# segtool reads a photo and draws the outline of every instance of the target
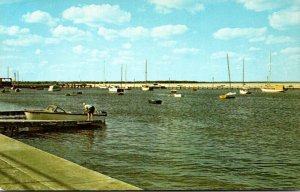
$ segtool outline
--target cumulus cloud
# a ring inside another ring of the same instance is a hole
[[[0,34],[10,35],[11,36],[15,36],[25,34],[27,34],[31,31],[27,28],[21,28],[18,26],[12,26],[8,27],[0,25]]]
[[[249,40],[250,41],[260,41],[264,40],[264,36],[267,30],[265,27],[263,28],[224,28],[220,29],[213,34],[213,36],[215,39],[228,40],[238,38],[245,38]]]
[[[71,7],[67,9],[63,12],[63,18],[69,20],[73,21],[75,23],[81,23],[93,26],[96,26],[102,23],[119,24],[125,23],[130,21],[131,19],[131,14],[128,12],[124,11],[120,9],[119,5],[114,5],[106,4],[100,5],[90,4],[92,5],[88,5],[81,7]]]
[[[288,9],[276,12],[269,16],[269,22],[272,27],[276,29],[284,29],[288,27],[295,26],[299,26],[300,24],[300,9],[294,8],[292,9]]]
[[[141,38],[152,37],[156,39],[163,38],[168,38],[175,35],[179,35],[184,33],[189,29],[184,25],[162,25],[164,26],[155,27],[151,29],[148,29],[140,26],[136,27],[130,27],[123,29],[119,30],[111,29],[103,27],[100,27],[98,31],[98,35],[102,36],[104,39],[108,40],[112,40],[118,37],[120,37],[132,39],[137,39]]]
[[[200,49],[194,48],[177,48],[173,50],[174,53],[183,54],[196,54],[200,52]]]
[[[112,40],[118,37],[119,36],[119,32],[116,30],[103,27],[100,27],[98,30],[98,35],[103,37],[104,39],[108,40]]]
[[[149,32],[148,29],[147,29],[143,27],[140,26],[136,27],[130,27],[123,30],[121,30],[120,35],[120,36],[128,38],[136,39],[138,38],[147,37]]]
[[[299,60],[300,58],[300,47],[289,47],[284,49],[283,49],[279,52],[282,54],[286,56],[287,56],[292,59],[296,59]]]
[[[171,36],[178,35],[185,33],[188,29],[188,27],[184,25],[164,25],[162,26],[156,27],[151,30],[151,33],[152,37],[157,38],[167,38]]]
[[[291,37],[287,36],[276,36],[270,35],[266,38],[265,43],[268,44],[278,44],[285,43],[289,43],[293,41]]]
[[[25,22],[30,23],[41,23],[46,24],[50,26],[53,26],[57,24],[58,20],[59,19],[52,18],[52,17],[49,13],[38,10],[39,11],[33,11],[35,12],[28,13],[22,16],[22,18]]]
[[[199,12],[205,9],[204,5],[199,2],[199,0],[149,0],[149,2],[155,6],[155,10],[160,13],[162,14],[166,14],[170,13],[174,10],[184,10],[194,14],[195,13]]]
[[[285,2],[281,0],[237,0],[238,3],[242,3],[246,9],[255,11],[259,12],[261,11],[272,10],[277,8],[283,5]]]
[[[21,47],[29,46],[33,44],[37,44],[45,42],[42,40],[44,40],[43,38],[37,35],[27,35],[25,36],[19,37],[15,39],[8,39],[2,42],[6,45],[13,46],[23,46]]]
[[[81,30],[76,27],[72,27],[60,25],[55,28],[51,30],[53,36],[58,38],[71,41],[86,40],[90,38],[91,34],[89,32],[85,32]]]
[[[255,47],[251,47],[250,46],[249,51],[260,51],[261,49],[262,48]]]

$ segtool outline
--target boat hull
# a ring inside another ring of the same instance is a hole
[[[222,95],[219,96],[220,99],[231,99],[235,98],[236,93],[234,92],[229,92],[229,93]]]
[[[240,92],[239,93],[242,95],[245,95],[250,94],[252,93],[248,90],[246,89],[242,89],[238,91]]]
[[[58,113],[39,111],[25,111],[25,115],[27,120],[65,120],[82,121],[86,121],[88,117],[87,118],[87,114],[79,113]],[[106,113],[102,113],[104,114],[94,114],[93,117],[94,120],[105,120]]]
[[[286,90],[281,89],[277,89],[267,88],[261,88],[261,91],[267,93],[276,93],[283,92]]]

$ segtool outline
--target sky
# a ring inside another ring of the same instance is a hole
[[[243,81],[243,59],[245,68],[245,81],[268,81],[270,55],[272,60],[270,81],[300,81],[300,0],[0,0],[0,77],[14,77],[14,72],[23,81],[121,81],[145,81],[145,64],[147,60],[148,74],[147,79],[151,81],[163,80],[216,81],[228,81],[227,62],[226,57],[228,53],[232,81]]]

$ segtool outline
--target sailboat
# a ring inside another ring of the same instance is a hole
[[[230,99],[235,98],[236,92],[231,92],[231,91],[223,95],[221,95],[218,97],[221,99]],[[227,53],[227,58],[228,72],[229,79],[230,91],[231,89],[231,82],[230,75],[230,71],[229,60],[228,55]]]
[[[124,95],[125,93],[124,88],[123,90],[122,85],[123,77],[122,79],[123,68],[123,64],[121,67],[121,86],[120,87],[116,86],[111,86],[108,88],[110,93],[117,93],[119,95]]]
[[[262,92],[270,93],[274,93],[283,92],[287,89],[282,85],[272,85],[270,84],[271,74],[271,53],[270,51],[269,67],[268,83],[262,88],[261,89]]]
[[[145,91],[153,91],[153,87],[149,86],[147,82],[147,61],[146,59],[146,63],[145,78],[145,83],[147,84],[143,85],[142,86],[142,90]]]
[[[106,85],[106,81],[105,74],[106,76],[105,71],[105,59],[104,61],[104,66],[103,70],[104,68],[103,73],[104,73],[103,76],[104,74],[104,79],[103,84],[98,87],[101,89],[106,89],[110,88]]]
[[[250,94],[252,93],[248,90],[250,89],[245,86],[244,77],[244,58],[243,60],[243,85],[242,89],[239,90],[240,94],[243,95]]]

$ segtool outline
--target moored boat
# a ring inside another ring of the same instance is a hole
[[[235,98],[236,93],[234,92],[229,92],[223,95],[220,95],[219,98],[222,99],[231,99]]]
[[[177,93],[177,90],[174,89],[170,91],[170,95],[168,96],[178,97],[182,97],[182,94]]]
[[[221,99],[231,99],[235,98],[236,92],[231,92],[231,91],[223,95],[221,95],[218,97]],[[227,64],[228,70],[229,84],[230,90],[232,90],[231,85],[230,71],[229,58],[227,53]]]
[[[55,91],[61,91],[61,87],[60,87],[56,85],[52,85],[48,87],[50,88],[47,90],[52,92]]]
[[[65,120],[82,121],[86,121],[87,119],[87,114],[85,113],[79,113],[67,112],[63,109],[62,108],[55,105],[50,105],[44,110],[25,110],[25,115],[27,120]],[[95,112],[93,115],[93,119],[96,120],[105,120],[105,118],[107,115],[108,114],[104,111],[99,111],[101,112]]]
[[[271,53],[270,51],[269,62],[269,73],[267,81],[267,84],[263,87],[261,89],[262,92],[269,93],[278,93],[283,92],[287,90],[283,85],[272,85],[270,84],[271,78],[271,61],[272,63],[271,57]]]

